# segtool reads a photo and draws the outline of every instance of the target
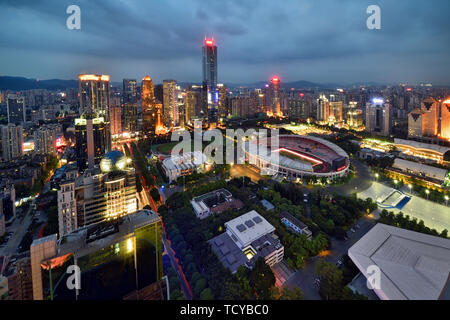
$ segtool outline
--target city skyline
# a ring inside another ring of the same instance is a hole
[[[155,4],[136,1],[117,4],[77,2],[81,9],[81,30],[67,30],[66,25],[68,3],[54,4],[47,0],[38,4],[12,3],[7,1],[0,4],[5,27],[0,32],[1,58],[0,67],[5,75],[44,79],[73,79],[75,74],[84,73],[110,74],[112,79],[139,78],[149,72],[158,84],[163,79],[176,79],[181,82],[201,82],[201,46],[205,37],[213,37],[220,50],[219,58],[218,83],[250,83],[270,78],[276,74],[285,82],[304,80],[321,83],[377,82],[381,83],[404,82],[411,83],[430,82],[437,85],[450,85],[447,71],[450,63],[445,53],[449,48],[446,31],[450,27],[445,10],[435,10],[434,4],[410,1],[407,8],[401,4],[378,1],[382,17],[380,30],[368,30],[366,24],[368,2],[360,3],[323,1],[319,3],[308,1],[287,1],[281,6],[265,1],[240,2],[192,2],[188,5],[175,1]],[[448,7],[448,2],[440,1],[443,8]],[[14,21],[7,17],[15,16]]]

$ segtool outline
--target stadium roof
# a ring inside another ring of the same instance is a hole
[[[430,300],[445,299],[449,293],[450,257],[450,240],[378,223],[364,236],[348,250],[348,255],[366,277],[370,277],[367,271],[369,266],[374,265],[378,266],[381,272],[380,287],[373,289],[381,300]]]
[[[401,159],[400,158],[396,158],[393,165],[394,168],[398,168],[402,170],[408,170],[416,172],[424,173],[427,177],[436,179],[442,181],[444,181],[447,173],[447,170],[419,163]]]
[[[447,147],[434,144],[429,144],[415,141],[411,140],[407,140],[395,138],[394,141],[395,145],[403,145],[411,147],[415,149],[421,149],[425,151],[428,150],[441,154],[443,156],[446,152],[450,150],[450,147]]]

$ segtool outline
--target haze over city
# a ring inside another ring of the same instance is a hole
[[[333,1],[309,1],[287,0],[282,2],[249,0],[245,1],[158,1],[75,1],[81,7],[81,30],[67,30],[66,25],[66,9],[72,1],[0,1],[0,16],[2,26],[0,33],[0,75],[19,76],[43,79],[75,79],[78,73],[110,74],[113,81],[128,77],[142,78],[146,73],[151,73],[156,82],[171,78],[186,82],[197,82],[201,81],[199,49],[205,36],[214,38],[220,50],[219,57],[221,63],[218,72],[219,81],[226,83],[248,83],[265,80],[276,74],[285,82],[303,80],[321,83],[336,83],[349,84],[359,82],[393,83],[398,82],[449,85],[450,61],[445,54],[450,48],[448,39],[450,2],[446,0],[426,1]],[[366,26],[366,7],[375,3],[381,7],[381,30],[369,30]]]

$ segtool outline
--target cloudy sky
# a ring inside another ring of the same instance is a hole
[[[157,83],[169,78],[192,82],[201,81],[201,48],[205,35],[213,36],[218,46],[220,82],[245,83],[267,79],[276,74],[284,81],[306,80],[323,83],[350,83],[362,81],[417,83],[421,81],[450,85],[450,0],[444,0],[224,0],[0,0],[0,75],[23,76],[44,79],[56,78],[73,79],[81,72],[110,74],[113,81],[121,81],[123,77],[141,78],[148,73]],[[67,30],[66,25],[66,9],[71,3],[81,7],[81,30]],[[377,4],[381,9],[381,30],[370,30],[366,28],[367,6]]]

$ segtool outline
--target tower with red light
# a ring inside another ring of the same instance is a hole
[[[219,100],[217,86],[217,47],[213,38],[205,38],[203,47],[202,48],[202,69],[203,75],[202,80],[204,95],[203,103],[205,104],[206,113],[207,120],[212,124],[217,123],[218,119],[218,102]]]
[[[272,111],[274,115],[280,115],[281,113],[280,100],[280,78],[277,76],[273,76],[271,79],[270,87],[271,91],[272,101]]]

